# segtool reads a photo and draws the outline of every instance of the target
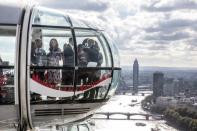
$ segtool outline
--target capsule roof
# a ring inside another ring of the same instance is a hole
[[[19,1],[8,1],[10,0],[6,1],[3,4],[1,1],[0,6],[0,24],[20,24],[21,20],[22,13],[24,8],[24,4],[23,4]]]
[[[34,21],[33,24],[44,25],[50,25],[51,23],[49,21],[50,18],[49,15],[58,15],[57,20],[59,26],[69,26],[87,28],[91,28],[97,30],[99,30],[98,27],[92,24],[82,20],[75,19],[74,17],[66,15],[67,14],[63,11],[47,8],[37,5],[33,6],[32,6],[34,14],[34,20],[35,18],[35,17],[39,17],[42,16],[43,18],[43,14],[50,14],[47,16],[46,17],[46,21],[48,22],[42,23],[37,23]],[[4,12],[5,13],[0,13],[0,24],[18,24],[20,25],[22,21],[22,14],[24,13],[26,6],[27,5],[23,3],[18,1],[19,3],[7,0],[10,1],[5,3],[0,3],[0,12]],[[72,25],[69,23],[72,22]],[[53,18],[54,20],[54,17]],[[63,19],[64,18],[66,19]]]

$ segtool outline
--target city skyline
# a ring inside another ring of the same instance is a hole
[[[140,60],[140,65],[142,66],[140,66],[142,70],[145,69],[152,69],[150,68],[154,69],[153,68],[165,69],[170,68],[175,69],[188,70],[192,69],[190,70],[197,70],[197,66],[182,66],[178,65],[174,66],[168,65],[150,65],[152,64],[148,65],[144,64],[141,62],[141,59],[137,59],[139,58],[136,59]],[[123,68],[128,68],[132,66],[132,61],[133,61],[137,58],[132,58],[131,57],[130,62],[128,65],[119,65]]]

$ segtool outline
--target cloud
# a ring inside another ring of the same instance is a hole
[[[149,40],[152,41],[150,40],[163,41],[173,41],[185,39],[190,37],[189,33],[183,32],[179,32],[175,33],[169,34],[158,33],[154,35],[150,35],[146,36],[144,40]]]
[[[89,11],[89,10],[92,11],[100,11],[100,12],[104,11],[108,8],[108,4],[105,2],[104,2],[97,0],[87,0],[83,1],[79,0],[57,0],[59,1],[55,0],[37,0],[41,5],[46,6],[51,8],[66,9],[73,9]]]
[[[157,50],[155,51],[162,50],[167,50],[169,48],[167,46],[163,45],[151,45],[149,48],[149,50]]]
[[[154,27],[148,27],[144,29],[147,33],[161,32],[164,33],[174,32],[180,30],[184,31],[184,29],[188,29],[192,30],[197,31],[196,28],[197,30],[197,20],[180,19],[179,19],[173,19],[169,20],[165,20],[161,21]]]
[[[187,9],[191,10],[192,9],[196,10],[197,8],[197,3],[196,1],[188,0],[166,0],[166,2],[164,2],[162,0],[154,2],[149,5],[142,5],[142,7],[141,8],[146,11],[153,12],[168,12],[178,10],[182,10]]]

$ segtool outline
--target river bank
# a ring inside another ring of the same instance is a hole
[[[140,131],[151,131],[151,128],[155,128],[157,125],[160,129],[160,131],[178,131],[178,130],[168,125],[167,125],[165,120],[152,120],[153,119],[151,116],[151,120],[148,121],[146,120],[95,120],[95,131],[121,131],[119,130],[129,131],[133,130]],[[117,95],[112,98],[107,104],[97,111],[100,112],[123,112],[142,113],[150,113],[148,112],[143,110],[141,106],[141,105],[141,101],[145,98],[145,96],[137,95],[133,96],[129,94],[127,95]],[[139,119],[143,118],[144,119],[144,116],[133,116],[131,117],[135,119]],[[126,116],[119,115],[115,115],[112,117],[117,118],[121,118]],[[143,123],[147,126],[136,126],[136,123]],[[140,104],[136,104],[135,106],[129,106],[133,103],[140,103]],[[137,100],[136,102],[132,102],[132,100]]]
[[[162,107],[157,105],[153,103],[153,98],[150,94],[150,96],[146,96],[144,100],[142,100],[141,104],[143,109],[149,112],[154,113],[158,113],[164,116],[164,118],[167,122],[165,123],[173,127],[179,130],[183,130],[197,131],[197,111],[194,109],[190,108],[187,106],[180,106]]]

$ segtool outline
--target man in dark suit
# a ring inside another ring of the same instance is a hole
[[[69,43],[67,44],[65,43],[63,47],[63,66],[68,67],[74,67],[74,46],[73,39],[71,38],[69,38]],[[62,73],[62,83],[68,85],[73,84],[73,73],[75,72],[67,70],[63,70]]]
[[[73,43],[72,38],[69,38],[69,43],[68,44],[64,44],[63,51],[63,65],[66,66],[74,66],[74,47]]]

